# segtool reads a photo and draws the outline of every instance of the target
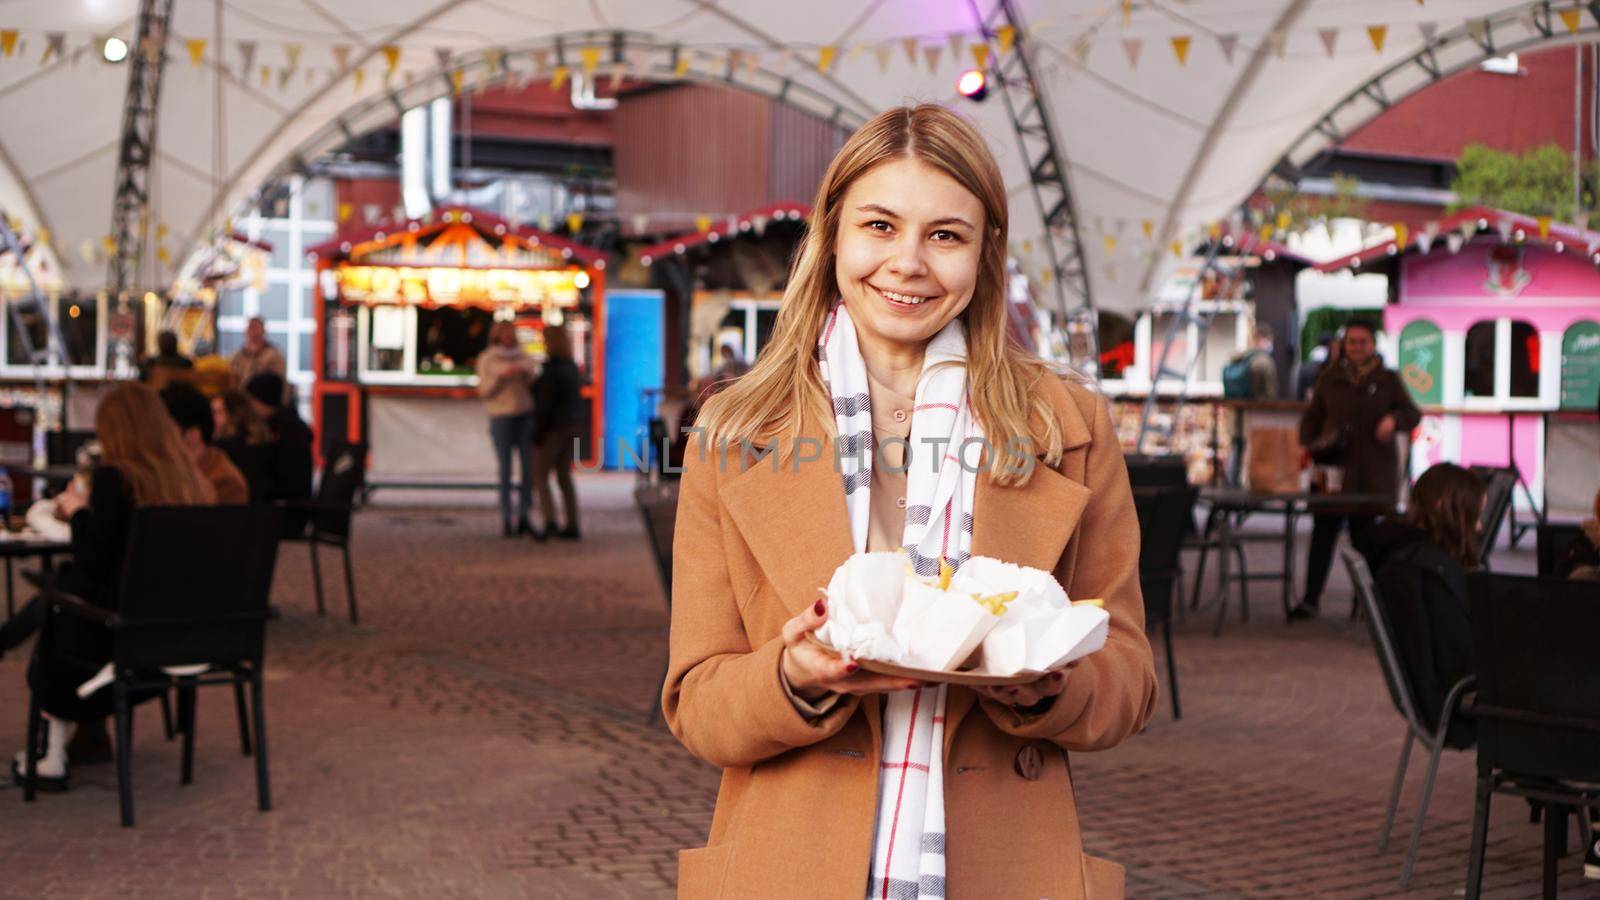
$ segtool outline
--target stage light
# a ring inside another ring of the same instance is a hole
[[[979,102],[985,99],[988,91],[987,80],[983,71],[979,69],[970,69],[960,75],[957,85],[958,92],[974,102]]]
[[[109,63],[120,63],[128,57],[128,44],[118,37],[109,37],[103,45],[103,58]]]

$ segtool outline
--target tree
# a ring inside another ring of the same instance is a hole
[[[1471,145],[1464,149],[1457,163],[1458,173],[1451,186],[1457,197],[1450,210],[1482,205],[1531,216],[1549,215],[1558,221],[1573,222],[1579,212],[1574,208],[1573,185],[1573,156],[1552,142],[1519,154],[1497,150],[1483,145]],[[1592,163],[1583,173],[1583,194],[1592,198],[1598,169]]]

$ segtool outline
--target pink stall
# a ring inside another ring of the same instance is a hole
[[[1412,437],[1411,468],[1414,476],[1439,460],[1490,466],[1515,465],[1528,489],[1517,488],[1515,501],[1519,510],[1547,509],[1563,518],[1587,508],[1600,484],[1600,264],[1600,233],[1492,209],[1476,208],[1458,213],[1414,235],[1404,235],[1321,267],[1389,274],[1390,296],[1384,320],[1384,357],[1396,368],[1426,415]]]

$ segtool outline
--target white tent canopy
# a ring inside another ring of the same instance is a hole
[[[908,100],[953,101],[956,74],[969,67],[998,0],[932,3],[925,0],[595,0],[576,2],[488,0],[264,0],[249,3],[176,0],[159,118],[145,284],[160,283],[266,181],[452,87],[452,71],[464,87],[493,78],[548,80],[563,61],[572,73],[728,80],[849,123]],[[1065,156],[1096,306],[1138,309],[1172,254],[1165,249],[1236,208],[1287,153],[1299,164],[1431,77],[1412,57],[1433,43],[1437,68],[1448,74],[1496,51],[1590,37],[1596,22],[1551,11],[1548,3],[1463,0],[1403,3],[1392,0],[1147,0],[1065,3],[1060,0],[1013,0]],[[104,241],[111,229],[113,184],[129,66],[105,63],[99,54],[106,35],[135,43],[137,0],[63,0],[0,8],[0,92],[0,202],[29,229],[47,231],[69,284],[91,288],[105,283]],[[1025,163],[1002,99],[993,93],[983,105],[959,101],[987,133],[1013,190],[1013,242],[1033,272],[1047,268]],[[1388,70],[1393,72],[1369,98],[1341,106],[1342,100]],[[222,128],[217,128],[216,78],[222,78]],[[171,260],[151,276],[157,245]]]

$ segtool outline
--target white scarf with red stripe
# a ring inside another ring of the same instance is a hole
[[[902,544],[919,575],[937,577],[941,557],[957,568],[971,556],[973,500],[983,436],[969,405],[966,387],[966,344],[962,322],[953,319],[928,342],[916,390],[908,459],[906,508]],[[868,896],[878,898],[941,898],[945,896],[945,839],[943,745],[946,685],[889,694],[884,708],[877,819]],[[831,392],[838,436],[837,448],[856,553],[865,552],[870,514],[871,466],[877,461],[873,439],[869,384],[854,325],[842,302],[831,313],[818,348],[821,373]]]

